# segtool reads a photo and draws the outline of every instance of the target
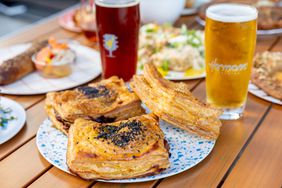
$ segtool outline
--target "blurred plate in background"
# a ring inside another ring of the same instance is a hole
[[[16,135],[23,127],[25,123],[26,119],[26,115],[25,111],[21,105],[14,101],[10,99],[3,97],[1,97],[0,100],[0,104],[3,108],[7,109],[8,107],[11,111],[12,112],[8,115],[16,118],[13,120],[8,121],[7,123],[8,124],[3,127],[0,126],[0,144],[1,144],[7,141]]]
[[[100,56],[99,52],[88,47],[73,42],[68,45],[76,54],[76,59],[72,67],[72,74],[68,77],[52,79],[48,79],[40,76],[40,74],[36,71],[13,83],[8,85],[0,86],[0,94],[24,95],[44,94],[48,92],[54,91],[58,91],[67,89],[75,87],[86,83],[92,80],[100,75],[102,71],[100,60]],[[0,49],[1,59],[3,54],[17,54],[17,52],[22,52],[30,46],[27,44],[19,44],[6,48]]]
[[[60,26],[61,26],[65,29],[70,31],[80,33],[82,31],[80,27],[76,26],[75,22],[74,22],[73,18],[75,11],[75,9],[70,11],[64,14],[59,18],[59,22]]]

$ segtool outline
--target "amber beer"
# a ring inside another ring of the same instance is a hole
[[[248,88],[254,52],[255,50],[257,25],[256,21],[257,17],[257,10],[251,6],[238,4],[219,4],[208,7],[206,14],[205,43],[206,73],[207,102],[224,109],[224,113],[221,118],[224,119],[237,119],[241,117],[243,112],[246,101]]]
[[[103,70],[103,77],[108,78],[115,75],[121,78],[125,81],[129,81],[136,72],[137,61],[138,41],[140,21],[139,0],[95,0],[96,8],[96,15],[97,27],[101,57]]]

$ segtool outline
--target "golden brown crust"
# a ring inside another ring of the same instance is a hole
[[[282,100],[282,80],[281,78],[279,79],[277,74],[282,74],[282,53],[280,52],[262,52],[264,53],[259,53],[255,56],[254,61],[254,65],[252,73],[251,80],[254,84],[263,90],[268,94],[278,99]]]
[[[160,171],[169,167],[169,154],[164,142],[164,135],[159,126],[157,117],[152,114],[148,114],[109,124],[101,124],[91,121],[83,119],[77,119],[74,124],[70,129],[69,134],[67,157],[67,163],[72,172],[77,174],[84,179],[122,179],[145,176],[145,175],[159,173]]]
[[[140,115],[144,113],[144,111],[141,106],[141,102],[137,96],[133,93],[128,91],[123,81],[115,76],[97,83],[91,84],[88,86],[80,87],[76,89],[59,92],[48,93],[46,100],[46,110],[48,115],[53,123],[57,128],[65,133],[67,133],[69,125],[67,123],[72,124],[77,118],[81,118],[90,119],[99,122],[112,122],[121,120]]]
[[[178,127],[201,136],[211,139],[216,139],[220,132],[221,123],[218,118],[221,115],[222,111],[218,109],[207,104],[205,104],[196,99],[189,91],[183,83],[174,83],[164,79],[161,76],[157,71],[154,65],[149,63],[144,66],[144,75],[135,75],[131,84],[133,90],[153,113],[154,113],[162,119]]]
[[[31,59],[31,56],[42,48],[46,45],[47,45],[47,41],[40,41],[42,42],[37,42],[33,43],[31,47],[22,53],[12,58],[7,60],[0,64],[0,85],[4,85],[9,84],[18,80],[30,73],[34,71],[35,69],[34,65]]]

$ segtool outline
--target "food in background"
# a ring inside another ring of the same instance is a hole
[[[265,51],[267,52],[259,53],[257,54],[254,59],[254,65],[252,73],[251,81],[256,85],[263,90],[268,94],[278,99],[282,100],[282,52],[271,52]]]
[[[26,50],[22,53],[21,53],[10,59],[0,62],[0,85],[4,85],[12,83],[20,79],[34,71],[35,71],[35,68],[33,63],[31,59],[31,56],[47,44],[47,41],[41,41],[39,42],[35,42]]]
[[[88,40],[92,42],[97,42],[98,40],[98,38],[96,32],[97,26],[96,28],[95,10],[94,1],[89,1],[89,3],[82,4],[82,6],[76,10],[75,11],[73,19],[75,24],[82,29],[83,33]]]
[[[153,63],[163,75],[166,75],[168,71],[176,71],[192,73],[194,70],[200,73],[200,74],[204,72],[204,59],[203,32],[195,30],[188,30],[184,25],[180,28],[176,28],[166,24],[162,25],[152,24],[147,24],[142,27],[140,31],[139,44],[139,68],[143,68],[144,64],[149,62],[153,62]]]
[[[70,75],[72,71],[71,68],[71,64],[74,62],[75,58],[75,54],[73,50],[71,50],[67,43],[62,42],[58,42],[55,38],[50,38],[48,42],[48,45],[43,48],[37,53],[32,56],[32,59],[37,69],[43,77],[52,78],[59,78],[64,77]]]
[[[210,6],[214,4],[221,3],[231,3],[229,2],[235,3],[239,3],[248,4],[256,7],[258,11],[258,29],[261,30],[268,30],[282,28],[282,9],[281,5],[282,1],[276,0],[231,0],[233,1],[227,0],[216,0],[209,3],[202,5],[199,10],[198,16],[203,20],[205,20],[206,14],[205,16],[206,9]]]

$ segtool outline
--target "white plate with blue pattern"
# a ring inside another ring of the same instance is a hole
[[[171,164],[169,168],[159,174],[140,178],[136,178],[119,180],[97,180],[97,181],[117,183],[128,183],[143,182],[155,180],[168,177],[182,172],[187,170],[191,168],[199,163],[209,155],[215,144],[215,141],[208,140],[174,127],[164,121],[160,121],[160,125],[165,135],[165,137],[169,144],[171,156],[170,157],[170,162]],[[69,170],[66,162],[67,140],[67,136],[53,127],[50,120],[46,119],[39,128],[36,139],[38,149],[45,159],[53,165],[65,172],[72,174]]]

